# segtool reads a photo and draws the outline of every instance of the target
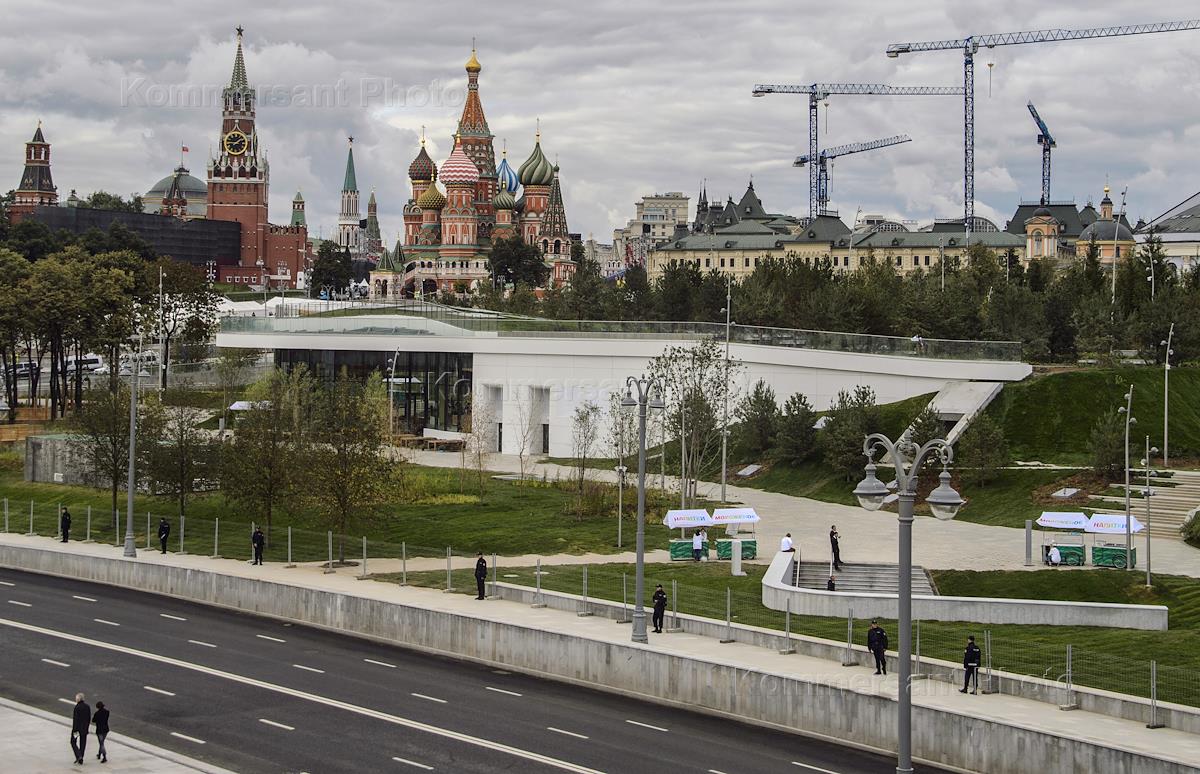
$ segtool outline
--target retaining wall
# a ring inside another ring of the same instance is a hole
[[[896,749],[894,701],[886,697],[857,691],[853,687],[736,667],[629,643],[616,643],[327,590],[226,575],[214,571],[68,553],[58,550],[0,545],[0,566],[105,583],[280,618],[603,689],[662,703],[885,751]],[[1137,772],[1141,774],[1182,774],[1195,771],[1189,765],[1008,723],[918,705],[913,706],[913,749],[921,760],[965,771],[1011,774],[1039,771]]]

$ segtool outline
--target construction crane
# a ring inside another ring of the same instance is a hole
[[[902,134],[891,137],[865,142],[847,144],[830,148],[822,149],[817,156],[817,164],[810,166],[816,166],[818,171],[818,182],[817,213],[822,215],[826,212],[829,199],[828,185],[829,185],[828,161],[834,158],[910,142],[911,138],[906,135]],[[807,153],[796,158],[794,166],[803,167],[811,162],[812,158]],[[812,207],[810,202],[810,211]]]
[[[961,50],[964,57],[964,198],[964,225],[968,242],[974,216],[974,56],[981,47],[988,48],[1011,45],[1090,39],[1200,29],[1200,20],[1181,21],[1072,30],[1053,29],[981,35],[949,40],[890,44],[886,50],[887,56],[894,58],[904,54],[946,50]]]
[[[1042,148],[1042,181],[1041,204],[1048,205],[1050,201],[1051,149],[1056,147],[1056,143],[1049,131],[1047,126],[1038,113],[1033,103],[1028,101],[1027,107],[1038,127],[1040,132],[1037,137],[1037,142]]]
[[[939,96],[963,95],[963,87],[921,86],[904,86],[896,87],[884,84],[860,83],[814,83],[806,85],[785,85],[757,84],[753,90],[753,96],[760,97],[770,94],[807,94],[809,98],[809,158],[818,158],[818,104],[831,95]],[[809,165],[809,220],[816,218],[819,195],[819,165]]]

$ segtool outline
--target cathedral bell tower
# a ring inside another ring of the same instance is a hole
[[[222,92],[223,105],[222,121],[217,154],[208,164],[208,197],[207,218],[214,220],[237,221],[241,226],[241,246],[239,266],[252,267],[268,260],[266,239],[269,228],[267,211],[269,170],[265,157],[260,157],[260,149],[255,127],[255,92],[248,82],[243,53],[243,29],[238,27],[235,60],[230,84]]]

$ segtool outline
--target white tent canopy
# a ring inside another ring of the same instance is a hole
[[[707,511],[702,509],[677,509],[668,511],[665,516],[663,522],[668,528],[699,528],[713,525],[714,521]]]
[[[1122,514],[1094,514],[1091,519],[1085,531],[1090,533],[1107,534],[1126,534],[1126,517]],[[1142,531],[1145,527],[1135,516],[1130,516],[1130,531],[1134,533]]]
[[[1040,526],[1058,529],[1087,530],[1089,523],[1088,517],[1083,512],[1052,512],[1048,511],[1042,513],[1036,522]]]
[[[761,519],[753,508],[721,508],[713,510],[712,519],[712,524],[717,525],[737,524],[746,523],[757,523]]]

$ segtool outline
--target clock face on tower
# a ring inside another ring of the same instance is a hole
[[[226,135],[223,141],[224,148],[228,154],[235,156],[239,156],[245,153],[248,147],[248,140],[245,134],[237,130],[233,130]]]

